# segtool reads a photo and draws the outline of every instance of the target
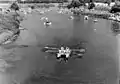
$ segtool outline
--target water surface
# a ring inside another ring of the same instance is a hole
[[[76,18],[72,20],[68,18],[71,15],[63,14],[59,14],[55,11],[51,11],[53,12],[48,12],[42,15],[35,13],[32,14],[27,16],[28,18],[27,20],[23,21],[22,25],[29,30],[23,31],[22,31],[20,36],[16,43],[5,46],[3,50],[1,48],[1,52],[3,52],[4,57],[8,62],[9,63],[13,64],[15,66],[12,68],[8,68],[6,72],[6,73],[1,74],[1,84],[12,84],[12,82],[16,81],[20,82],[24,84],[62,84],[60,83],[67,84],[80,84],[81,82],[84,84],[88,84],[91,80],[92,84],[116,84],[117,82],[118,73],[119,49],[119,36],[114,36],[111,30],[111,21],[104,20],[102,19],[98,19],[98,22],[94,23],[92,18],[91,20],[91,18],[87,21],[84,20],[83,16],[73,16]],[[87,48],[87,51],[83,58],[84,59],[73,60],[75,59],[70,59],[68,63],[66,64],[57,62],[54,56],[50,56],[49,54],[40,51],[42,45],[43,46],[47,44],[51,44],[55,43],[69,45],[75,44],[80,41],[83,41],[87,43],[83,46]],[[46,28],[43,24],[43,23],[44,22],[39,19],[43,16],[47,16],[52,22],[52,25]],[[20,45],[30,45],[27,47],[17,47],[18,43]],[[41,73],[45,73],[45,77],[39,77]],[[15,60],[10,59],[10,56],[14,56]],[[37,73],[37,76],[33,75],[33,74]]]

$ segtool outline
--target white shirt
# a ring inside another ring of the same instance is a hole
[[[65,50],[59,50],[60,55],[61,54],[64,54],[65,52]]]
[[[67,54],[68,54],[72,51],[70,49],[66,49],[65,52]]]

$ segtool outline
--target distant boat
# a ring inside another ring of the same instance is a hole
[[[42,17],[39,19],[48,21],[48,18],[46,17]]]
[[[72,16],[70,16],[69,19],[74,19],[74,17]]]
[[[88,16],[84,16],[84,19],[87,20],[88,20]]]
[[[94,22],[97,22],[99,20],[95,19]]]
[[[53,23],[51,21],[47,21],[43,23],[45,24],[43,25],[49,26]]]

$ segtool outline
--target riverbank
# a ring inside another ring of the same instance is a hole
[[[3,45],[10,42],[10,44],[13,40],[13,42],[16,40],[20,33],[19,27],[20,25],[21,20],[22,22],[22,18],[19,14],[12,12],[11,12],[7,14],[0,14],[0,45]],[[9,42],[7,42],[8,40]]]
[[[103,19],[112,20],[118,22],[120,22],[120,14],[118,13],[113,13],[115,14],[108,12],[110,11],[106,11],[96,10],[94,9],[90,10],[86,8],[82,7],[78,8],[77,10],[77,8],[75,9],[71,9],[72,12],[76,15],[86,15],[90,17],[99,18]]]

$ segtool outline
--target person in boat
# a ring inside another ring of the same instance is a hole
[[[53,23],[47,19],[49,18],[44,19],[46,20],[44,23],[44,25],[49,26]]]
[[[69,59],[71,51],[67,46],[65,50],[64,47],[61,47],[61,49],[60,49],[58,54],[57,55],[57,59],[60,60],[62,59],[66,62],[68,62],[68,57]]]
[[[69,56],[70,58],[71,50],[67,47],[66,46],[65,52],[65,56],[66,56],[64,60],[67,61],[68,61]]]
[[[60,47],[62,48],[60,49],[58,54],[57,55],[57,59],[61,61],[61,60],[65,60],[63,61],[68,62],[68,59],[70,54],[69,51],[70,53],[69,48],[64,49],[64,47]]]
[[[64,47],[61,47],[57,55],[57,59],[60,59],[62,54],[63,56],[65,54],[65,50]]]

